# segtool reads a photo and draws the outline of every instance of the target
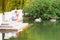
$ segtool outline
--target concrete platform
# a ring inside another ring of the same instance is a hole
[[[18,32],[24,31],[22,30],[28,27],[28,23],[15,22],[6,22],[8,23],[4,22],[0,25],[0,31],[1,33],[5,33],[5,35],[4,39],[8,39],[12,37],[13,36],[14,38],[16,35],[17,37],[16,32],[20,33]]]

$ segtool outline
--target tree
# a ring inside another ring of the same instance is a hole
[[[4,11],[8,11],[12,10],[16,8],[17,9],[24,9],[24,7],[31,1],[29,0],[0,0],[0,10],[2,11],[4,8]]]

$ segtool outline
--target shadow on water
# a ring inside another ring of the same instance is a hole
[[[33,22],[33,25],[22,32],[21,31],[18,37],[17,40],[60,40],[60,21],[54,22],[47,21],[44,21],[40,22]]]

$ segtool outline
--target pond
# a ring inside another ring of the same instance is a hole
[[[22,32],[21,31],[17,39],[18,40],[60,40],[60,21],[55,22],[45,21],[41,21],[43,22],[38,23],[40,22],[35,22],[31,23],[34,24]],[[9,39],[12,40],[16,40],[13,38]]]

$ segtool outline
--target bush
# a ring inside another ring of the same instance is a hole
[[[33,0],[29,5],[25,7],[24,12],[25,12],[29,13],[29,17],[37,18],[41,17],[43,19],[51,19],[52,18],[57,19],[55,18],[60,17],[60,0]]]

